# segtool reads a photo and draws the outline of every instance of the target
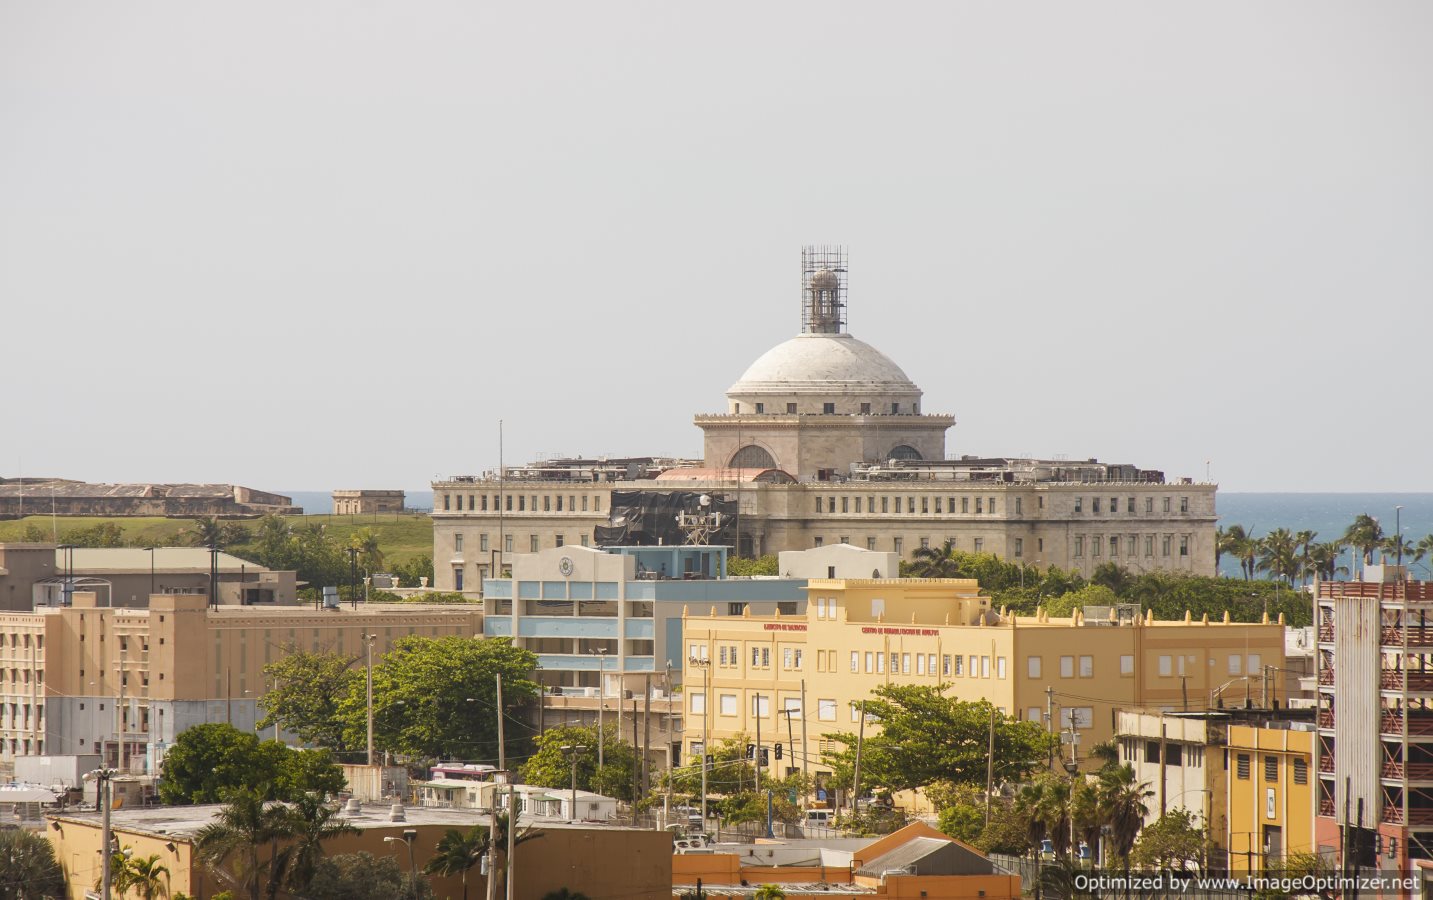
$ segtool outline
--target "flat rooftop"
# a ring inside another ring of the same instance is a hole
[[[111,811],[112,828],[155,836],[191,838],[202,828],[214,821],[223,806],[219,804],[186,806],[122,807]],[[364,804],[360,816],[343,816],[344,821],[361,830],[378,829],[400,830],[406,827],[429,826],[464,828],[488,822],[487,810],[435,808],[409,806],[404,809],[405,821],[395,822],[390,819],[390,805]],[[518,823],[540,824],[544,828],[560,828],[630,830],[651,831],[595,822],[571,823],[563,819],[521,815]],[[62,823],[69,822],[99,828],[101,816],[98,811],[72,812],[47,816]]]

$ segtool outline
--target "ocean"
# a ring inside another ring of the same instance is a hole
[[[1257,537],[1282,526],[1294,532],[1307,529],[1317,533],[1319,542],[1339,538],[1356,515],[1366,513],[1378,519],[1386,531],[1392,533],[1396,517],[1395,508],[1402,505],[1401,526],[1407,539],[1414,541],[1433,532],[1433,493],[1251,493],[1219,492],[1217,500],[1220,527],[1240,524]],[[281,491],[310,514],[328,514],[332,512],[331,493],[322,491]],[[432,491],[408,491],[405,501],[410,508],[432,509]],[[1239,576],[1237,561],[1225,559],[1221,565],[1222,574]],[[1426,559],[1414,566],[1415,575],[1433,577],[1427,570],[1430,561]]]

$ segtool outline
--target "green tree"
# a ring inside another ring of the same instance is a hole
[[[1030,771],[1047,758],[1056,741],[1036,723],[1016,721],[995,709],[988,701],[967,702],[945,695],[950,686],[887,685],[876,688],[864,707],[880,724],[880,733],[873,735],[867,730],[862,753],[862,784],[894,791],[919,788],[946,779],[958,783],[985,780],[988,741],[992,711],[995,717],[995,766],[1008,777],[1017,778]],[[858,736],[852,732],[823,735],[841,743],[845,749],[826,755],[826,762],[833,767],[837,783],[850,784]]]
[[[397,563],[390,567],[390,572],[398,577],[400,586],[408,588],[415,588],[420,587],[422,578],[427,578],[428,585],[432,586],[434,579],[434,572],[433,559],[430,555],[422,554],[404,562]]]
[[[359,830],[342,818],[339,809],[314,792],[305,792],[295,796],[289,806],[284,809],[286,820],[283,830],[291,842],[283,851],[285,882],[290,889],[300,895],[308,891],[316,876],[324,857],[323,842],[345,835],[358,834]]]
[[[602,770],[598,771],[598,736],[596,727],[576,726],[563,726],[549,729],[537,739],[536,751],[523,766],[522,775],[525,783],[554,788],[570,787],[572,775],[571,756],[562,750],[562,746],[581,746],[588,748],[577,755],[577,788],[628,801],[633,800],[634,775],[638,762],[634,748],[620,737],[612,726],[604,729]]]
[[[1096,567],[1091,576],[1091,584],[1109,589],[1115,596],[1123,596],[1132,584],[1132,577],[1130,572],[1126,569],[1113,562],[1106,562]]]
[[[100,522],[88,527],[69,529],[60,533],[60,543],[81,547],[110,548],[123,547],[125,543],[123,530],[116,522]],[[42,540],[50,539],[47,534]]]
[[[1254,564],[1257,558],[1257,540],[1253,539],[1244,525],[1234,524],[1225,529],[1220,529],[1216,536],[1216,563],[1219,556],[1227,554],[1239,559],[1241,572],[1245,580],[1252,580],[1254,572]]]
[[[159,790],[161,800],[167,804],[193,804],[223,802],[228,792],[238,789],[252,790],[265,799],[292,799],[306,792],[334,793],[342,789],[344,782],[341,772],[327,751],[294,750],[274,741],[260,742],[255,735],[221,723],[210,723],[191,727],[180,734],[164,758]]]
[[[259,851],[265,844],[272,845],[292,835],[292,822],[286,809],[280,804],[267,802],[260,791],[248,789],[237,789],[229,792],[228,800],[211,822],[195,833],[195,856],[222,880],[239,890],[246,892],[251,900],[259,900],[265,874],[269,873],[270,883],[276,885],[280,876],[277,853],[272,851],[266,861]]]
[[[962,554],[957,550],[953,541],[947,540],[938,547],[923,546],[913,550],[911,563],[906,572],[911,577],[936,578],[953,578],[962,577]]]
[[[1347,568],[1338,565],[1338,560],[1343,548],[1339,542],[1312,543],[1307,550],[1307,564],[1309,571],[1314,577],[1326,580],[1334,580],[1339,573],[1347,574]]]
[[[729,576],[736,577],[766,576],[779,574],[779,564],[777,555],[767,555],[753,559],[741,557],[730,557],[727,562],[727,571]]]
[[[454,758],[494,758],[498,756],[495,677],[502,674],[505,717],[512,726],[507,729],[508,755],[523,756],[527,743],[513,734],[526,723],[518,713],[538,698],[538,687],[533,677],[538,657],[530,651],[513,646],[509,639],[473,639],[459,636],[433,637],[405,636],[373,667],[376,747],[407,755]],[[364,742],[367,704],[363,681],[355,680],[340,704],[347,744],[357,747]]]
[[[360,567],[371,573],[381,571],[385,556],[379,544],[378,534],[371,528],[365,527],[352,534],[349,540],[349,548],[358,550],[358,560]]]
[[[1092,583],[1076,591],[1049,599],[1045,606],[1046,612],[1053,617],[1068,617],[1077,609],[1081,610],[1090,606],[1110,606],[1119,603],[1119,597],[1109,587]]]
[[[305,896],[306,900],[388,900],[411,895],[409,888],[410,876],[400,868],[396,858],[389,856],[376,857],[366,851],[352,854],[339,854],[325,859],[319,864]]]
[[[1197,815],[1181,807],[1167,812],[1154,822],[1144,827],[1140,833],[1131,857],[1132,862],[1139,867],[1166,870],[1185,870],[1191,862],[1198,871],[1206,869],[1209,851],[1213,848],[1207,831],[1200,823]]]
[[[1292,586],[1299,574],[1299,545],[1294,535],[1286,528],[1281,527],[1273,530],[1260,540],[1258,570],[1267,572],[1276,578],[1287,579]]]
[[[124,896],[132,891],[139,900],[158,900],[169,897],[170,870],[162,863],[160,854],[152,854],[146,857],[132,857],[125,860],[124,866],[125,874],[119,894]]]
[[[0,895],[17,900],[64,900],[69,894],[63,869],[56,858],[52,844],[41,834],[22,829],[0,829],[0,886]]]
[[[480,862],[487,846],[486,829],[476,826],[465,832],[458,829],[448,829],[437,845],[435,855],[424,867],[425,874],[449,877],[456,875],[461,877],[463,900],[468,898],[467,873]]]
[[[182,535],[190,546],[203,547],[212,547],[224,549],[233,545],[244,543],[249,537],[247,529],[241,524],[221,521],[215,517],[203,517],[193,521],[190,526]]]
[[[1358,552],[1364,566],[1372,565],[1374,550],[1378,548],[1384,537],[1384,533],[1377,519],[1365,513],[1358,515],[1346,530],[1340,541]]]
[[[305,742],[343,752],[350,748],[344,739],[345,722],[339,711],[340,700],[358,684],[365,683],[363,673],[354,669],[359,659],[332,652],[307,652],[290,643],[284,647],[282,657],[264,667],[264,672],[274,685],[258,702],[265,714],[255,727],[260,730],[266,730],[278,724]]]
[[[756,900],[785,900],[787,895],[786,891],[777,885],[768,883],[760,885],[753,896]]]
[[[1129,870],[1130,856],[1147,812],[1145,800],[1154,795],[1145,782],[1137,782],[1132,766],[1126,764],[1102,771],[1098,783],[1100,813],[1110,830],[1111,848],[1116,856],[1122,861],[1125,872]]]

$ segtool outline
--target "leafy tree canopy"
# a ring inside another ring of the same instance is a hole
[[[609,726],[604,730],[602,770],[598,770],[598,736],[596,727],[565,726],[549,729],[537,739],[536,751],[522,768],[525,783],[555,788],[570,788],[572,780],[572,757],[563,747],[585,747],[576,756],[577,788],[628,801],[633,799],[633,786],[637,757],[633,747],[618,736],[615,728]]]
[[[0,892],[0,896],[46,900],[61,900],[69,895],[64,873],[54,853],[52,844],[43,835],[22,829],[0,829]]]
[[[349,749],[344,740],[345,723],[339,712],[339,699],[350,692],[354,682],[364,682],[364,674],[356,669],[359,659],[332,652],[311,652],[289,645],[284,648],[286,655],[264,667],[265,675],[272,680],[273,686],[258,703],[266,714],[255,727],[264,731],[278,724],[307,743],[331,748],[339,752]]]
[[[495,677],[502,674],[508,755],[521,756],[526,752],[526,721],[516,713],[537,699],[539,689],[533,677],[538,657],[504,639],[476,640],[458,635],[434,638],[411,636],[402,639],[373,667],[376,747],[411,756],[496,760],[498,755]],[[353,679],[338,708],[345,725],[345,745],[360,746],[366,741],[366,691],[364,679]]]
[[[235,789],[256,790],[264,800],[288,800],[306,792],[337,793],[346,785],[341,771],[326,750],[293,750],[276,741],[260,742],[255,735],[221,723],[196,725],[181,733],[165,756],[159,788],[161,800],[167,804],[193,804],[222,802]]]
[[[770,554],[755,559],[740,557],[729,557],[727,563],[728,576],[739,577],[779,575],[779,561],[777,555]]]
[[[863,785],[895,791],[921,788],[946,779],[961,784],[985,781],[992,705],[988,701],[967,702],[945,695],[950,686],[891,685],[879,686],[865,705],[866,713],[879,723],[879,733],[866,732],[861,767]],[[1056,740],[1036,723],[1017,721],[995,710],[995,765],[1000,778],[1018,778],[1044,763]],[[836,782],[850,785],[858,735],[845,732],[824,735],[841,743],[845,749],[827,755],[826,762],[833,767]]]
[[[1142,828],[1130,859],[1135,865],[1146,868],[1167,869],[1203,868],[1213,845],[1206,830],[1200,823],[1197,815],[1184,808],[1177,808],[1167,812],[1154,822]]]

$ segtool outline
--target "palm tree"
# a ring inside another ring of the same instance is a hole
[[[475,826],[466,833],[456,829],[448,829],[436,848],[436,854],[424,868],[424,874],[450,877],[457,874],[462,877],[463,900],[467,900],[468,895],[466,878],[468,871],[478,864],[487,848],[487,830],[481,826]]]
[[[1231,530],[1217,526],[1214,545],[1216,557],[1216,573],[1223,555],[1232,553],[1234,549]],[[1231,526],[1238,528],[1242,531],[1242,526]]]
[[[1246,580],[1251,580],[1254,570],[1254,563],[1257,553],[1257,541],[1251,537],[1248,531],[1243,525],[1233,524],[1227,530],[1221,529],[1215,554],[1229,553],[1240,561],[1240,569]]]
[[[274,852],[266,863],[260,860],[259,848],[263,845],[289,835],[292,827],[288,812],[281,804],[264,802],[260,791],[242,789],[234,792],[212,822],[199,830],[195,837],[196,856],[222,879],[248,893],[250,900],[260,900],[261,874],[268,868],[272,881],[276,880],[278,855]],[[235,864],[232,872],[224,869],[231,861]]]
[[[282,852],[287,886],[296,893],[302,893],[309,888],[324,854],[323,842],[343,835],[358,834],[359,830],[341,817],[338,808],[326,802],[316,794],[304,793],[285,809],[286,819],[285,836],[293,838],[293,843]]]
[[[1294,534],[1294,539],[1298,549],[1297,567],[1301,582],[1307,580],[1312,573],[1312,563],[1310,557],[1310,549],[1317,535],[1313,530],[1302,530]]]
[[[1378,547],[1384,536],[1378,520],[1365,513],[1358,515],[1342,536],[1342,542],[1358,551],[1362,558],[1364,566],[1371,565],[1374,548]]]
[[[1384,538],[1380,545],[1381,560],[1386,564],[1392,559],[1395,563],[1404,558],[1412,559],[1416,545],[1400,535],[1391,535]]]
[[[1423,536],[1414,546],[1413,551],[1413,562],[1417,563],[1426,557],[1433,558],[1433,534]]]
[[[1129,871],[1129,858],[1148,810],[1144,801],[1154,795],[1146,782],[1137,782],[1132,765],[1125,764],[1101,772],[1098,788],[1102,818],[1110,828],[1113,850],[1121,860],[1125,871]]]
[[[1062,858],[1068,855],[1071,843],[1072,783],[1068,779],[1051,776],[1046,779],[1041,791],[1038,812],[1044,822],[1047,837],[1052,843],[1056,856]]]
[[[54,853],[53,846],[43,835],[21,829],[0,829],[0,883],[23,887],[5,896],[38,900],[69,897],[64,872]]]
[[[948,540],[938,547],[923,546],[913,551],[910,574],[915,577],[938,578],[949,578],[960,577],[961,569],[960,551],[957,550],[953,541]]]
[[[350,539],[350,547],[359,551],[359,557],[362,565],[370,573],[377,571],[382,567],[384,560],[384,554],[380,547],[377,533],[371,528],[364,528],[352,535]]]
[[[1040,845],[1047,835],[1047,828],[1041,812],[1043,801],[1044,782],[1036,781],[1022,786],[1015,800],[1015,810],[1025,819],[1027,830],[1027,838],[1032,851],[1038,854]]]
[[[131,890],[135,891],[139,900],[158,900],[169,897],[170,872],[167,867],[160,862],[161,858],[159,854],[153,854],[147,857],[129,859],[126,866],[127,874],[125,887],[121,891],[121,895]]]
[[[1343,548],[1338,541],[1311,544],[1308,550],[1308,563],[1309,571],[1316,577],[1323,580],[1332,580],[1340,573],[1347,574],[1347,568],[1338,565],[1338,560]]]
[[[787,894],[782,888],[775,884],[763,884],[757,890],[754,895],[754,900],[785,900]]]
[[[193,546],[222,548],[226,542],[226,530],[216,517],[206,517],[195,520],[187,532],[190,542]]]
[[[1292,583],[1298,571],[1297,549],[1298,545],[1294,536],[1288,529],[1282,527],[1272,531],[1259,541],[1260,558],[1258,564],[1258,570],[1268,572],[1276,578],[1286,578]]]

